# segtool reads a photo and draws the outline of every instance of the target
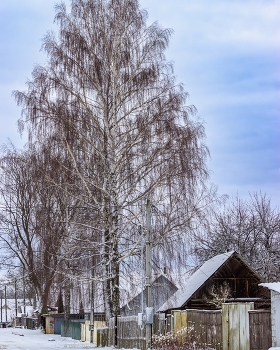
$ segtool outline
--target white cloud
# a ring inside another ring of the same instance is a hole
[[[270,48],[274,49],[279,48],[280,36],[280,24],[279,20],[280,16],[280,8],[279,3],[260,2],[254,1],[233,2],[231,3],[223,1],[217,6],[212,13],[213,16],[210,25],[213,29],[213,30],[206,31],[206,37],[213,42],[221,43],[232,46],[240,46],[259,49]]]
[[[184,45],[181,39],[185,38],[185,46],[201,48],[202,44],[208,48],[212,46],[216,47],[220,45],[226,49],[229,47],[238,51],[243,50],[247,51],[252,50],[274,50],[279,48],[280,36],[280,0],[271,1],[251,0],[224,1],[226,0],[198,0],[194,1],[188,0],[179,0],[173,3],[168,0],[155,0],[151,3],[147,0],[142,0],[141,4],[148,9],[151,15],[151,21],[158,19],[163,26],[172,27],[175,31],[175,36]]]

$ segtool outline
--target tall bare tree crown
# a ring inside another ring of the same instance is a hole
[[[172,64],[166,60],[164,53],[173,30],[161,28],[157,23],[147,26],[147,12],[141,9],[137,0],[73,0],[70,13],[63,3],[56,6],[55,20],[58,26],[58,33],[47,33],[43,41],[43,49],[49,58],[46,66],[36,66],[28,83],[26,92],[14,92],[17,103],[23,108],[20,124],[29,129],[29,146],[40,148],[45,164],[54,160],[60,175],[53,178],[50,172],[47,180],[67,193],[65,207],[73,207],[73,203],[78,203],[89,215],[74,215],[75,219],[67,223],[66,232],[76,232],[66,247],[76,250],[75,240],[83,238],[86,246],[81,254],[98,255],[95,278],[104,281],[105,304],[110,315],[117,315],[119,311],[119,293],[120,277],[127,277],[129,260],[130,270],[136,269],[133,264],[139,259],[142,239],[139,227],[144,225],[143,204],[147,199],[151,200],[158,214],[154,215],[154,230],[153,237],[154,261],[165,260],[172,256],[177,242],[183,242],[189,224],[210,199],[206,190],[208,150],[204,143],[205,130],[202,123],[194,117],[196,111],[194,106],[185,106],[188,95],[181,84],[176,83]]]

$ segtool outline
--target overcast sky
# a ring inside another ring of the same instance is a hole
[[[280,206],[280,91],[280,0],[140,0],[141,6],[147,9],[149,14],[149,23],[157,21],[164,27],[172,28],[174,31],[167,54],[167,59],[173,61],[178,82],[182,82],[190,95],[189,104],[194,104],[198,111],[198,115],[204,121],[207,137],[206,141],[211,153],[209,164],[212,182],[218,185],[220,193],[235,196],[238,192],[240,196],[246,198],[249,192],[261,191],[271,197],[273,206]],[[19,148],[23,143],[17,132],[17,120],[20,116],[20,111],[11,96],[12,90],[24,90],[26,80],[31,77],[31,72],[35,63],[45,64],[46,56],[40,50],[43,35],[49,30],[56,28],[53,23],[55,0],[0,0],[0,144],[6,143],[9,137]]]

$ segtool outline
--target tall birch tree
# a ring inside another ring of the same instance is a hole
[[[172,31],[161,27],[156,23],[146,26],[147,12],[141,9],[137,0],[72,0],[70,13],[63,3],[56,6],[55,20],[58,26],[58,33],[47,33],[43,41],[43,49],[49,58],[46,66],[35,66],[31,80],[27,82],[27,92],[14,92],[17,103],[23,107],[21,125],[29,128],[30,142],[43,142],[47,138],[52,138],[57,145],[67,153],[68,163],[63,169],[76,173],[75,194],[81,206],[93,214],[94,220],[79,221],[80,232],[90,230],[91,241],[87,245],[87,249],[98,256],[98,273],[95,278],[103,281],[107,316],[119,315],[120,302],[119,281],[123,272],[122,265],[130,256],[140,256],[142,237],[140,226],[144,226],[143,206],[148,198],[157,210],[155,226],[157,230],[153,236],[153,247],[158,249],[157,258],[163,257],[164,252],[160,253],[160,246],[171,245],[182,233],[186,233],[188,225],[208,200],[205,184],[207,177],[206,159],[209,153],[203,142],[205,134],[202,123],[194,117],[195,107],[185,105],[187,96],[182,85],[176,83],[172,64],[166,60],[164,52],[168,45]]]

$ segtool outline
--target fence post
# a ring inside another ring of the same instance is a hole
[[[222,304],[222,332],[223,346],[223,350],[228,350],[229,344],[229,323],[228,325],[229,319],[229,304]]]
[[[118,317],[121,317],[119,316],[115,316],[115,331],[114,336],[115,334],[114,342],[114,346],[117,347],[118,345]]]

